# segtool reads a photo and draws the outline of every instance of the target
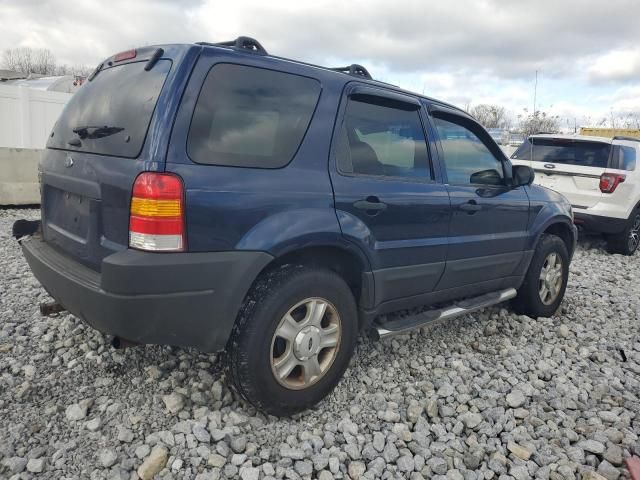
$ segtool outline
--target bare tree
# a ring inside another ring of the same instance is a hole
[[[53,54],[47,49],[34,49],[27,47],[20,47],[16,48],[4,50],[2,63],[4,68],[15,71],[27,74],[32,74],[51,75],[55,73],[56,64]]]
[[[85,65],[73,65],[64,64],[56,66],[55,73],[57,75],[70,75],[83,77],[87,77],[91,73],[93,69]]]
[[[486,128],[501,128],[505,129],[510,127],[511,121],[505,108],[498,105],[480,104],[467,109],[467,111],[480,123]]]
[[[559,130],[559,116],[555,115],[555,116],[550,115],[543,111],[536,110],[533,114],[526,109],[524,109],[525,115],[519,116],[520,122],[520,131],[527,136],[532,134],[543,133],[557,133]]]

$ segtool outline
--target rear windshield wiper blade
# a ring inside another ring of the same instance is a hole
[[[113,135],[120,132],[125,129],[121,127],[103,126],[81,126],[73,129],[72,131],[80,137],[80,139],[95,139],[102,138]]]

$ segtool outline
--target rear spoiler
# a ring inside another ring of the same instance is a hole
[[[93,72],[89,76],[87,80],[90,82],[105,68],[111,67],[117,64],[120,65],[135,61],[148,60],[143,70],[147,71],[151,70],[165,52],[162,48],[158,48],[152,49],[144,48],[142,49],[134,49],[118,53],[99,64]]]
[[[614,135],[613,140],[618,140],[631,141],[640,142],[640,138],[636,137],[620,136],[615,136]]]

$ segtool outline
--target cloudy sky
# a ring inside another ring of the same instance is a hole
[[[399,0],[317,0],[312,2],[281,0],[246,0],[239,2],[204,0],[0,0],[0,50],[21,46],[50,49],[59,63],[94,65],[111,54],[136,46],[162,43],[229,40],[239,35],[254,36],[270,53],[325,65],[362,63],[376,78],[459,105],[494,103],[506,106],[515,118],[525,108],[532,109],[535,71],[539,71],[537,101],[538,108],[563,117],[563,125],[597,124],[613,114],[617,117],[640,111],[640,0],[538,0],[534,1],[480,0],[403,1]]]

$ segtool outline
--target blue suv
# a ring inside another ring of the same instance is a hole
[[[553,315],[563,298],[576,237],[570,204],[558,193],[531,184],[534,172],[527,166],[513,166],[489,135],[473,118],[458,108],[372,79],[364,67],[326,68],[269,55],[257,41],[242,36],[231,43],[153,46],[122,52],[102,62],[68,104],[53,129],[41,165],[42,220],[37,222],[18,221],[13,228],[32,271],[56,302],[42,307],[44,314],[65,309],[102,332],[112,335],[116,346],[136,343],[193,346],[205,351],[224,351],[228,378],[242,396],[258,408],[275,415],[288,415],[313,405],[333,390],[347,367],[360,330],[383,337],[511,299],[516,310],[533,317]],[[404,315],[382,315],[407,309]]]

